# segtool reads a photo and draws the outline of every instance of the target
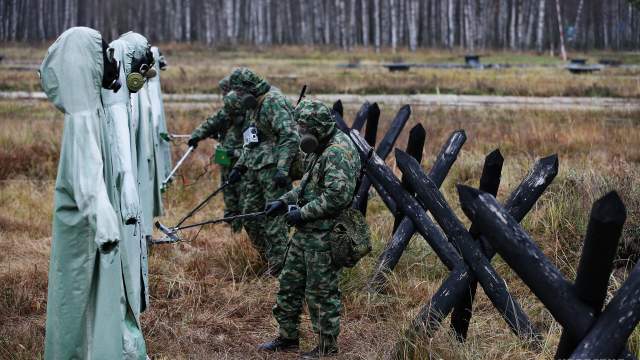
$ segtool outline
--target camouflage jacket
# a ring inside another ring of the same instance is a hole
[[[313,153],[307,155],[305,159],[305,173],[299,185],[280,198],[288,204],[297,204],[300,208],[302,219],[306,221],[299,228],[307,230],[317,229],[322,230],[331,230],[339,212],[349,206],[352,200],[361,166],[360,159],[355,147],[347,135],[335,129],[334,134],[329,141],[324,151],[320,155]],[[300,191],[304,186],[304,194]]]
[[[247,112],[247,126],[255,124],[258,130],[259,144],[245,147],[237,165],[243,165],[252,170],[258,170],[274,163],[279,169],[288,175],[293,158],[298,150],[299,142],[299,136],[295,128],[292,115],[293,107],[288,99],[276,89],[271,89],[259,98],[259,105],[256,110]]]
[[[235,162],[242,154],[243,141],[242,130],[247,127],[245,117],[239,118],[235,118],[229,115],[224,107],[216,113],[208,118],[197,128],[192,132],[191,136],[195,138],[202,139],[209,137],[213,138],[219,141],[220,146],[228,152],[232,161]]]

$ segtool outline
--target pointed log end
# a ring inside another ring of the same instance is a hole
[[[378,104],[376,103],[378,102],[374,102],[371,106],[369,112],[369,118],[374,117],[379,117],[380,115],[380,109]]]
[[[423,127],[421,123],[419,123],[413,127],[410,131],[410,138],[414,138],[417,137],[418,139],[427,137],[426,136],[426,131],[424,127]]]
[[[458,129],[452,133],[451,138],[455,138],[462,142],[462,143],[466,142],[467,138],[466,133],[464,129]]]
[[[626,207],[616,191],[612,191],[607,194],[595,202],[592,207],[591,218],[595,219],[603,223],[608,223],[622,227],[626,219]]]
[[[559,162],[557,154],[554,154],[543,158],[538,161],[540,165],[549,170],[545,171],[554,178],[557,175],[559,166]]]
[[[457,184],[456,186],[458,193],[461,206],[464,212],[469,219],[473,221],[475,217],[476,210],[475,203],[479,198],[482,192],[477,189],[461,184]]]
[[[406,104],[401,107],[400,111],[407,111],[409,115],[410,113],[411,115],[411,106],[408,104]]]
[[[504,159],[499,149],[495,149],[485,157],[485,163],[492,166],[502,166],[504,162]]]

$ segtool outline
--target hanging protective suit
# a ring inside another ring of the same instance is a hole
[[[122,241],[123,278],[133,317],[140,328],[139,315],[148,305],[148,283],[146,242],[140,231],[141,214],[139,193],[138,189],[135,135],[138,125],[131,115],[130,90],[126,86],[116,93],[103,90],[102,97],[106,115],[113,125],[119,140],[116,144],[118,156],[115,160],[117,171],[116,190],[114,196],[114,201],[117,205],[116,210],[123,220],[121,228]],[[134,72],[133,63],[145,58],[148,47],[147,43],[133,44],[120,38],[111,42],[110,46],[115,50],[114,56],[120,64],[120,79],[124,83],[129,75]]]
[[[145,238],[150,238],[153,231],[153,220],[154,216],[159,216],[160,211],[155,205],[155,199],[160,196],[160,188],[156,189],[154,185],[155,173],[156,168],[154,151],[151,103],[149,99],[148,84],[145,84],[138,92],[131,94],[132,114],[132,119],[138,125],[134,135],[137,155],[137,175],[139,187],[140,202],[142,215],[142,233]],[[146,39],[137,33],[129,32],[119,38],[133,45],[144,45],[148,44]]]
[[[75,27],[64,32],[49,49],[40,69],[42,87],[47,96],[64,115],[64,129],[54,197],[54,208],[48,290],[45,348],[45,359],[114,359],[129,358],[126,348],[129,339],[125,333],[125,321],[128,305],[124,290],[121,261],[120,222],[110,197],[115,181],[112,165],[114,136],[103,110],[100,91],[104,69],[102,38],[99,32],[89,28]]]
[[[161,195],[162,181],[167,178],[172,169],[170,142],[166,140],[168,133],[165,117],[159,72],[167,67],[165,62],[157,47],[151,47],[155,63],[154,66],[158,75],[152,78],[148,79],[147,84],[149,99],[151,106],[153,133],[153,137],[155,164],[154,193],[155,197],[154,202],[154,216],[161,216],[163,212],[162,200]]]

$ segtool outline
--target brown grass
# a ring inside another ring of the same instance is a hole
[[[407,94],[423,93],[507,95],[530,96],[586,96],[623,97],[631,98],[640,96],[640,69],[609,68],[597,73],[576,76],[559,67],[543,68],[517,68],[485,71],[454,69],[450,70],[415,68],[408,72],[392,73],[378,65],[400,60],[412,63],[462,63],[464,54],[462,50],[449,51],[422,49],[414,53],[402,50],[396,54],[385,48],[380,54],[364,49],[356,49],[349,53],[329,48],[309,48],[297,46],[288,46],[272,48],[229,47],[209,48],[197,45],[175,44],[160,44],[171,66],[162,75],[165,92],[171,93],[218,92],[217,83],[236,66],[248,66],[267,76],[269,80],[288,93],[297,93],[305,83],[311,85],[308,93]],[[0,90],[19,90],[40,91],[39,81],[34,69],[28,67],[23,70],[16,70],[10,67],[16,65],[38,67],[46,52],[46,46],[32,47],[7,43],[3,48],[6,59],[0,69]],[[524,63],[538,65],[562,65],[558,58],[532,53],[485,51],[483,63],[515,64]],[[633,53],[607,53],[595,52],[587,54],[572,54],[576,57],[586,57],[594,64],[601,58],[616,58],[624,60],[626,64],[640,64],[640,57]],[[337,66],[357,62],[363,68],[349,69]]]
[[[498,146],[506,159],[498,200],[504,200],[538,158],[558,152],[561,173],[523,223],[543,250],[569,278],[573,278],[591,203],[607,191],[617,189],[627,205],[628,217],[624,232],[622,258],[638,253],[634,247],[640,240],[640,113],[614,112],[564,112],[497,110],[455,110],[438,108],[414,111],[409,126],[421,121],[429,133],[423,164],[428,169],[442,143],[454,129],[464,128],[469,138],[442,189],[462,220],[467,221],[457,205],[454,184],[461,183],[477,186],[484,155]],[[194,241],[152,248],[149,260],[152,306],[141,318],[149,352],[158,359],[215,358],[243,359],[267,357],[254,347],[275,334],[277,327],[270,314],[278,284],[274,279],[259,276],[261,265],[245,234],[234,235],[223,225],[205,227]],[[0,358],[31,359],[42,355],[53,187],[63,118],[48,102],[0,102],[0,247]],[[390,351],[424,301],[437,289],[447,272],[422,238],[415,237],[391,277],[387,294],[371,297],[361,291],[391,231],[393,220],[376,197],[370,202],[368,216],[374,237],[374,254],[341,276],[344,306],[340,344],[344,359],[377,359]],[[544,350],[539,355],[526,350],[511,332],[480,290],[467,344],[457,344],[445,324],[433,339],[419,343],[416,358],[477,359],[547,359],[553,356],[561,328],[517,276],[498,258],[493,263],[529,315],[545,334]],[[209,140],[200,146],[165,197],[166,216],[161,221],[171,224],[219,184],[217,169],[208,163],[214,144]],[[170,106],[166,107],[170,131],[186,134],[215,107],[192,109]],[[222,216],[222,199],[216,198],[195,220]],[[307,314],[302,317],[303,349],[311,348],[314,343]],[[383,107],[380,135],[397,109]],[[611,294],[620,286],[626,274],[622,268],[612,277]],[[186,144],[180,143],[172,149],[177,159]],[[405,147],[408,130],[399,138],[398,147]],[[640,334],[635,333],[631,346],[638,350]],[[356,109],[347,107],[346,119],[352,119]],[[271,357],[293,359],[294,355]],[[393,158],[387,161],[395,169]]]

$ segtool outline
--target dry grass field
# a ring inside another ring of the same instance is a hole
[[[462,220],[468,223],[458,204],[455,183],[477,186],[485,154],[498,147],[506,159],[498,199],[503,201],[538,159],[557,152],[560,163],[559,175],[523,223],[538,244],[567,277],[573,280],[591,203],[610,190],[618,190],[626,205],[628,214],[615,272],[611,278],[610,295],[623,283],[630,262],[640,251],[640,112],[616,112],[505,110],[463,110],[434,108],[415,111],[397,146],[405,148],[409,128],[420,121],[428,130],[423,165],[428,170],[442,144],[453,130],[465,129],[468,139],[442,190]],[[245,234],[233,235],[225,225],[206,226],[193,241],[151,248],[149,261],[151,308],[141,316],[149,353],[155,359],[295,359],[295,355],[268,356],[255,350],[256,345],[274,335],[278,326],[270,316],[278,281],[259,275],[261,265]],[[64,117],[47,101],[0,101],[0,359],[30,359],[42,357],[54,182]],[[344,304],[339,359],[376,359],[387,355],[423,302],[431,296],[448,273],[421,237],[414,238],[391,277],[387,294],[371,297],[361,290],[392,231],[393,219],[380,200],[374,197],[369,204],[368,218],[374,237],[374,252],[353,269],[344,272],[341,281]],[[248,52],[221,52],[204,61],[205,50],[191,51],[174,44],[165,50],[173,67],[165,77],[169,92],[213,91],[217,80],[235,64],[251,65],[261,71],[274,71],[273,82],[293,94],[304,80],[316,92],[386,92],[377,76],[395,79],[389,92],[412,92],[407,76],[383,73],[358,76],[355,70],[336,70],[335,63],[345,61],[334,52],[311,51],[308,60],[285,48],[291,60],[278,60],[273,53],[258,53],[254,59]],[[467,343],[459,344],[448,330],[448,320],[432,341],[420,343],[416,358],[473,359],[552,359],[562,329],[529,290],[498,257],[493,263],[534,323],[541,329],[546,338],[542,353],[529,352],[511,332],[484,294],[479,291]],[[218,185],[218,170],[209,163],[214,141],[202,143],[165,196],[166,223],[172,223]],[[452,78],[456,91],[475,91],[474,75],[499,85],[496,93],[554,94],[568,89],[563,74],[547,73],[548,84],[532,73],[517,81],[503,81],[498,73],[436,72],[440,80]],[[170,132],[187,133],[220,105],[191,109],[168,104],[166,110]],[[639,75],[607,78],[601,75],[580,78],[579,94],[601,79],[612,93],[622,96],[640,95]],[[35,88],[34,81],[14,78],[3,67],[0,71],[1,90]],[[222,198],[216,198],[196,220],[222,216]],[[29,49],[16,46],[11,51],[29,62],[41,55],[44,48]],[[314,347],[308,315],[303,316],[303,349]],[[397,109],[382,104],[380,138]],[[637,354],[640,349],[640,331],[635,332],[629,345]],[[177,143],[173,150],[174,160],[183,152],[187,144]],[[345,119],[352,119],[358,108],[346,107]],[[290,81],[283,77],[287,68],[298,76]],[[434,58],[455,55],[433,53]],[[418,86],[429,86],[416,79]],[[387,161],[395,169],[393,158]]]
[[[422,49],[416,52],[400,51],[394,55],[389,49],[377,54],[372,50],[356,49],[349,53],[329,48],[307,48],[294,46],[259,49],[243,47],[229,48],[208,48],[196,45],[176,44],[160,45],[171,67],[163,74],[163,88],[169,93],[217,92],[217,81],[238,66],[248,66],[267,75],[286,93],[297,93],[304,84],[311,84],[310,92],[321,93],[379,94],[393,93],[410,94],[422,93],[536,96],[590,96],[631,98],[640,96],[640,68],[607,68],[600,72],[576,76],[559,66],[563,64],[557,57],[532,53],[488,52],[481,53],[483,63],[510,64],[554,65],[557,67],[516,68],[482,71],[463,69],[444,70],[421,68],[413,68],[409,71],[391,73],[379,64],[400,61],[411,63],[462,63],[465,53],[459,50],[446,51]],[[24,90],[39,91],[39,83],[34,71],[46,52],[46,45],[36,47],[17,44],[4,44],[0,53],[6,55],[0,66],[0,91]],[[589,59],[589,63],[596,63],[601,59],[617,59],[628,65],[640,65],[640,55],[636,53],[624,53],[596,52],[587,54],[571,53],[572,57]],[[361,68],[352,69],[338,66],[359,63]]]

